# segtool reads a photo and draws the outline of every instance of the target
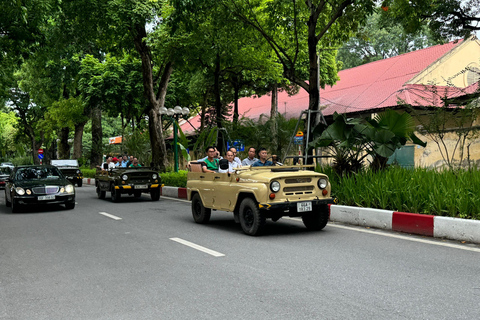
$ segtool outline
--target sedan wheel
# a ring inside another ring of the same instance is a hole
[[[15,200],[15,198],[14,200],[12,196],[11,203],[11,207],[12,213],[16,213],[20,212],[20,206]]]
[[[7,192],[5,189],[5,201],[6,207],[10,207],[11,206],[11,202],[9,201],[8,200],[7,196]]]

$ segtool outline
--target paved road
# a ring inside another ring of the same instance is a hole
[[[308,232],[298,220],[286,219],[269,223],[265,237],[251,237],[244,235],[229,213],[213,212],[210,225],[198,225],[193,223],[188,202],[163,198],[158,202],[152,202],[146,194],[142,199],[126,198],[119,203],[96,199],[93,186],[77,188],[77,208],[65,211],[61,206],[50,208],[38,207],[19,214],[11,214],[4,205],[0,205],[0,319],[478,319],[480,312],[480,247],[380,231],[329,224],[322,232]],[[118,220],[98,213],[103,212],[122,218]],[[184,244],[183,240],[203,247],[197,248]],[[4,202],[3,190],[0,194],[0,203]]]

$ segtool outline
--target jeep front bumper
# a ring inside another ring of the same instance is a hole
[[[317,212],[325,208],[329,204],[335,204],[339,201],[335,198],[330,198],[326,199],[305,200],[301,201],[290,201],[274,203],[260,203],[258,208],[268,216],[272,214],[274,215],[293,216],[301,216],[310,212]]]

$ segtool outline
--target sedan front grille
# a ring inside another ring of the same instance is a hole
[[[44,187],[36,187],[32,188],[33,195],[34,194],[53,194],[58,193],[59,189],[59,187],[57,186],[48,186]]]

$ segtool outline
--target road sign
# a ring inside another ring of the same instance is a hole
[[[305,134],[301,131],[297,131],[296,136],[297,137],[303,137],[304,135]]]
[[[44,155],[40,153],[39,152],[38,157],[39,159],[43,159],[44,157]],[[43,150],[42,149],[42,151],[43,151]]]
[[[303,136],[295,136],[294,139],[294,144],[298,145],[302,145],[303,143]]]
[[[38,149],[38,154],[43,154],[44,150],[42,149]]]
[[[235,147],[237,150],[238,151],[244,151],[245,149],[245,144],[244,140],[240,139],[236,139],[238,140],[228,141],[227,142],[227,148],[230,149],[231,147]]]

